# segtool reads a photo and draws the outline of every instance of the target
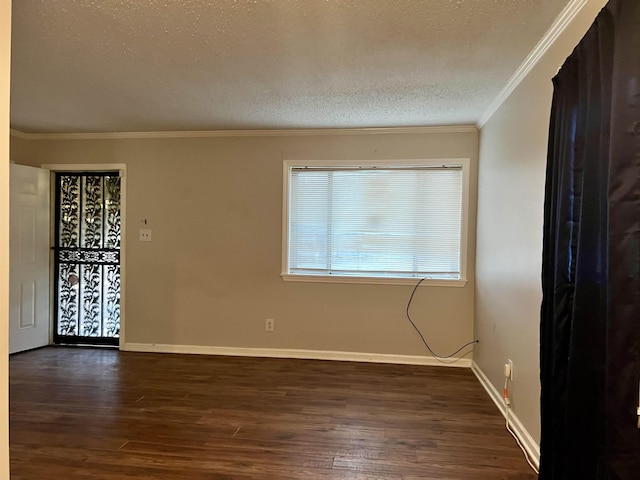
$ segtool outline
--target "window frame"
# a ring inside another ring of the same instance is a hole
[[[289,273],[289,194],[291,173],[292,169],[301,167],[324,168],[342,168],[375,167],[380,168],[457,166],[461,167],[462,175],[462,203],[460,239],[460,279],[425,279],[420,285],[456,287],[463,287],[468,283],[467,276],[469,216],[470,158],[441,158],[437,159],[404,159],[382,160],[283,160],[283,192],[281,277],[285,281],[325,283],[380,284],[405,285],[414,285],[421,277],[385,277],[326,275],[314,275]]]

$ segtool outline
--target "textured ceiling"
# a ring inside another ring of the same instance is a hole
[[[565,0],[227,0],[13,0],[11,127],[24,132],[121,132],[246,129],[392,127],[475,124],[569,1]]]

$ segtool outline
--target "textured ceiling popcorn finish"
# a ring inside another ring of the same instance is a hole
[[[182,131],[239,129],[346,128],[475,124],[565,6],[569,0],[211,0],[21,0],[13,2],[11,125],[16,130],[33,133]]]

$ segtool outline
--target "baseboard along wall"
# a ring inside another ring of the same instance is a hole
[[[512,409],[509,414],[509,425],[520,441],[530,459],[536,468],[539,469],[540,457],[540,448],[538,444],[521,422]],[[507,411],[502,396],[486,375],[475,362],[472,362],[471,368],[481,384],[500,411],[502,415],[506,418]]]
[[[471,368],[471,359],[464,358],[454,361],[440,361],[433,357],[423,356],[385,354],[297,349],[281,349],[259,348],[207,346],[163,344],[133,343],[128,342],[121,346],[121,350],[139,352],[214,355],[278,358],[293,358],[300,359],[346,361],[380,363],[434,366],[444,366],[464,368]]]

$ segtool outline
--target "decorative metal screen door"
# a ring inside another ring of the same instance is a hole
[[[120,326],[120,249],[121,237],[120,214],[120,179],[117,172],[56,173],[55,271],[55,318],[54,343],[65,344],[118,345]]]

